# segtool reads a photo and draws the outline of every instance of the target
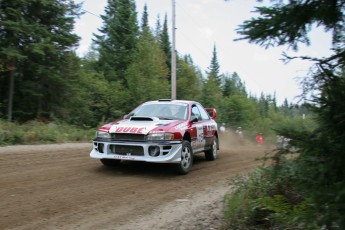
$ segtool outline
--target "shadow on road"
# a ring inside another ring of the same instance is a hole
[[[119,164],[114,166],[105,166],[99,161],[99,167],[94,167],[94,171],[98,173],[112,176],[121,175],[121,176],[126,175],[141,175],[146,176],[157,177],[174,178],[180,176],[187,176],[189,175],[179,175],[174,169],[173,164],[157,163],[142,162],[128,161],[123,161]],[[206,160],[203,153],[194,156],[194,159],[192,171],[188,173],[193,174],[193,171],[198,170],[207,164],[211,162]]]

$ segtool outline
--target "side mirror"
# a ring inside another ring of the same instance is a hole
[[[191,123],[198,122],[198,117],[196,116],[191,116],[191,122],[193,122]]]

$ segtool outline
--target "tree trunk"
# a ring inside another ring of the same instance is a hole
[[[14,86],[14,71],[11,71],[10,74],[10,82],[9,93],[8,110],[8,121],[11,122],[12,120],[13,103]]]

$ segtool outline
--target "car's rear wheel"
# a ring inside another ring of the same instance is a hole
[[[101,161],[103,165],[108,166],[114,166],[118,165],[121,161],[120,160],[112,159],[100,159],[100,161]]]
[[[181,158],[181,162],[177,164],[174,164],[176,171],[180,174],[186,174],[192,169],[193,161],[193,151],[191,145],[189,141],[183,141],[182,144]]]
[[[206,151],[205,152],[205,158],[210,161],[212,161],[216,159],[217,157],[218,142],[218,138],[215,136],[214,135],[213,142],[210,149]]]

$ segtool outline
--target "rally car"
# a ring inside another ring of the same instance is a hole
[[[176,170],[179,174],[187,174],[192,168],[194,154],[204,152],[206,159],[211,161],[216,159],[219,148],[217,125],[215,121],[216,115],[216,109],[212,108],[204,108],[200,103],[193,101],[165,99],[160,100],[145,102],[123,117],[123,119],[109,123],[99,128],[96,133],[96,137],[93,141],[93,148],[89,157],[99,159],[105,166],[112,166],[117,164],[124,160],[129,161],[139,161],[159,163],[170,163]]]

